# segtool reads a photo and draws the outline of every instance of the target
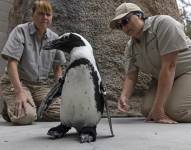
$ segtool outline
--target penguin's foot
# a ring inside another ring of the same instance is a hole
[[[80,134],[80,142],[83,143],[88,143],[96,141],[96,135],[97,135],[96,131],[96,127],[85,127],[81,129]]]
[[[81,134],[80,137],[80,142],[83,143],[88,143],[93,142],[93,136],[92,136],[89,134]]]
[[[65,136],[66,134],[71,128],[66,126],[62,124],[59,125],[48,130],[47,135],[51,136],[51,138],[56,139],[57,138],[61,138]]]

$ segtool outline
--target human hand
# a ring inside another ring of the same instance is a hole
[[[127,105],[128,99],[124,96],[120,96],[118,100],[118,110],[122,112],[127,112],[129,109],[128,103]]]
[[[146,119],[147,122],[152,121],[156,122],[157,123],[173,124],[178,123],[172,119],[165,114],[164,109],[156,108],[153,109],[152,108],[149,114]]]
[[[26,110],[27,100],[27,96],[25,92],[23,91],[16,93],[16,98],[15,109],[15,113],[14,111],[15,116],[19,118],[25,116],[26,114]]]

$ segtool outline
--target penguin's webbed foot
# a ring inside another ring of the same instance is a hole
[[[81,134],[80,137],[80,142],[83,143],[88,143],[93,142],[93,136],[92,136],[88,134]]]
[[[96,141],[96,137],[97,135],[96,131],[96,127],[86,127],[82,128],[82,130],[80,132],[80,142],[83,143],[88,143]]]
[[[71,128],[66,126],[62,124],[59,124],[59,125],[48,130],[47,135],[51,136],[51,138],[56,139],[57,138],[61,138],[65,136],[66,134]]]

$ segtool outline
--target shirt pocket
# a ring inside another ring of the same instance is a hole
[[[156,35],[154,35],[154,32],[152,35],[151,33],[147,39],[145,49],[145,55],[149,56],[148,57],[147,62],[148,60],[148,62],[152,68],[156,68],[155,69],[160,67],[160,53],[158,47],[158,43]]]
[[[137,54],[135,55],[136,59],[135,65],[139,68],[141,68],[139,69],[145,73],[150,73],[150,71],[145,58],[142,54]]]
[[[41,53],[40,70],[41,70],[43,75],[48,74],[52,68],[52,66],[54,59],[55,55],[55,51],[50,51],[42,50]]]

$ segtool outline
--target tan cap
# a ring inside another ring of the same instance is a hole
[[[115,12],[115,16],[110,23],[110,28],[114,29],[118,29],[118,21],[125,16],[132,12],[139,11],[139,12],[143,12],[136,4],[132,3],[122,3],[121,5],[116,8]]]

